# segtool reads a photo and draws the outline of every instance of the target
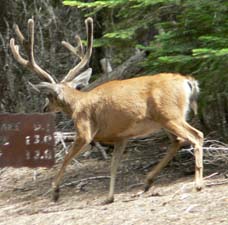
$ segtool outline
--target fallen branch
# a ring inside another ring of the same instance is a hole
[[[187,186],[192,185],[192,181],[191,183],[187,183],[181,186],[181,188],[177,189],[174,193],[169,199],[162,203],[162,206],[164,206],[171,202],[179,193],[183,192],[183,191]]]
[[[131,185],[127,187],[128,192],[129,191],[134,188],[145,185],[145,183],[141,182],[140,183],[136,183]]]
[[[95,146],[101,153],[104,159],[107,160],[108,158],[108,156],[106,152],[104,147],[102,146],[97,142],[96,141]]]
[[[111,72],[106,75],[108,76],[102,76],[93,82],[87,87],[82,90],[90,90],[99,85],[108,81],[112,80],[125,79],[130,77],[133,75],[137,74],[142,68],[139,64],[141,62],[142,62],[145,56],[145,53],[142,51],[137,51],[135,55],[132,56],[127,60]]]
[[[210,179],[211,178],[219,174],[220,173],[216,172],[208,176],[204,177],[204,180]]]
[[[66,187],[79,185],[81,183],[86,182],[88,183],[89,181],[103,179],[110,179],[110,176],[97,176],[93,177],[90,177],[75,181],[74,181],[67,183],[61,185],[60,188]],[[49,190],[43,194],[45,196],[51,192],[53,190],[51,189]]]
[[[228,184],[228,180],[223,180],[225,181],[214,182],[206,184],[204,184],[208,187],[221,185]]]
[[[146,170],[155,165],[160,161],[158,160],[154,161],[153,161],[144,166],[143,166],[141,170],[144,170],[142,171]]]
[[[221,164],[221,162],[227,163],[228,161],[228,144],[222,142],[217,140],[211,140],[205,139],[203,148],[204,156],[204,164],[215,165]],[[184,148],[180,151],[183,152],[188,152],[193,155],[194,155],[194,148],[192,147],[188,148]]]
[[[56,132],[54,133],[55,141],[56,146],[59,142],[60,143],[62,144],[65,149],[66,147],[66,146],[65,142],[67,141],[71,142],[75,140],[76,134],[75,132]]]
[[[187,209],[186,208],[184,212],[187,213],[193,212],[195,210],[192,210],[200,205],[198,204],[192,204],[194,205],[190,205]]]
[[[75,141],[76,137],[76,133],[74,132],[55,132],[54,135],[55,139],[55,143],[56,145],[60,143],[61,143],[63,147],[63,151],[66,152],[68,148],[67,149],[66,142],[71,142]],[[104,147],[99,144],[100,143],[95,143],[95,147],[101,152],[101,154],[106,161],[108,158],[107,154]],[[60,152],[56,156],[57,160],[59,157],[57,156],[62,155],[63,152],[62,151]],[[79,163],[77,160],[76,163]]]
[[[75,186],[81,183],[85,182],[89,183],[87,182],[94,180],[106,179],[110,179],[110,176],[97,176],[93,177],[90,177],[75,181],[74,181],[61,185],[60,188],[64,187]]]

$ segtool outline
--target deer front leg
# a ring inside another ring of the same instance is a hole
[[[109,193],[108,198],[102,203],[104,204],[108,204],[113,202],[114,200],[114,193],[115,185],[116,175],[119,163],[120,163],[122,154],[123,154],[127,141],[125,140],[118,142],[114,144],[114,150],[111,163],[111,177],[109,189]]]
[[[79,138],[80,139],[77,139],[70,149],[68,153],[65,157],[62,165],[57,175],[52,183],[53,197],[53,201],[57,201],[59,198],[59,185],[61,181],[64,174],[64,172],[67,166],[71,161],[71,160],[79,154],[89,143],[89,142],[83,139]]]
[[[91,142],[95,134],[95,133],[92,132],[93,128],[91,125],[90,119],[89,121],[84,115],[80,115],[78,119],[74,121],[77,135],[76,140],[65,157],[62,165],[59,172],[58,173],[52,184],[53,194],[53,201],[57,201],[59,197],[59,185],[63,176],[65,170],[67,165],[69,164],[72,159],[85,149],[87,145]]]

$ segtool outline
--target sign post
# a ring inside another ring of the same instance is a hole
[[[33,168],[38,167],[52,167],[54,164],[54,147],[55,143],[54,136],[55,127],[54,114],[48,113],[43,114],[0,114],[0,167],[29,167]]]

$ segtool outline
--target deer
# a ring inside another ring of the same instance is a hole
[[[195,164],[195,189],[200,191],[203,187],[203,153],[202,149],[204,138],[203,133],[190,125],[187,121],[187,115],[191,109],[197,114],[197,97],[199,93],[199,88],[198,81],[191,76],[174,73],[161,73],[154,75],[145,75],[133,78],[122,80],[114,80],[101,84],[90,90],[83,91],[82,88],[88,86],[92,72],[92,68],[87,68],[92,54],[93,42],[93,19],[90,17],[85,20],[87,40],[86,46],[83,46],[80,36],[76,36],[77,47],[75,47],[68,42],[61,42],[72,54],[80,59],[68,72],[61,81],[57,81],[51,74],[40,67],[36,62],[34,55],[34,19],[28,19],[28,39],[26,39],[16,24],[14,28],[20,44],[24,49],[27,55],[27,59],[22,56],[19,50],[19,45],[15,45],[15,39],[11,37],[10,46],[13,56],[17,62],[37,75],[42,81],[38,84],[34,85],[37,90],[46,94],[47,98],[47,102],[44,107],[44,112],[63,112],[67,114],[72,118],[76,132],[76,139],[65,156],[62,164],[57,174],[52,183],[52,197],[55,202],[59,199],[60,188],[60,184],[67,166],[73,158],[78,156],[92,141],[114,145],[111,162],[111,172],[108,197],[104,201],[105,204],[112,203],[114,199],[115,182],[118,168],[123,153],[130,138],[139,138],[154,134],[162,129],[166,131],[169,135],[171,143],[167,149],[167,153],[161,160],[147,175],[145,180],[144,191],[148,191],[152,185],[155,178],[160,172],[173,158],[181,147],[187,143],[193,146],[194,150]]]

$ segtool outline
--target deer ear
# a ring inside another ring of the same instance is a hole
[[[60,89],[61,89],[58,84],[55,84],[47,82],[42,82],[36,85],[29,83],[31,87],[37,91],[42,93],[55,95],[59,95],[61,91]]]
[[[87,86],[89,83],[90,77],[91,79],[92,72],[92,68],[88,68],[87,70],[80,74],[71,81],[67,83],[70,87],[77,89],[80,89]]]

